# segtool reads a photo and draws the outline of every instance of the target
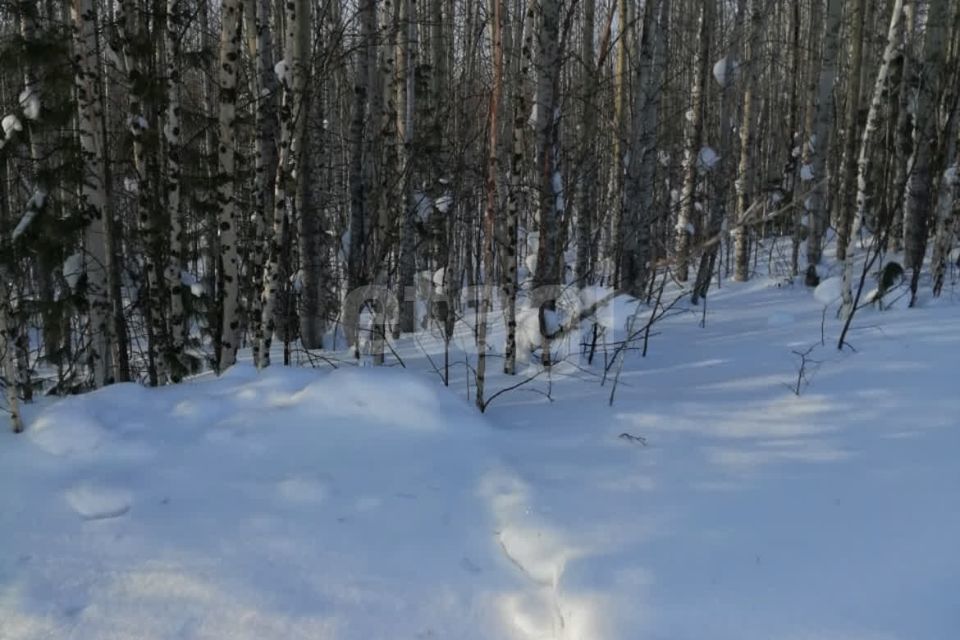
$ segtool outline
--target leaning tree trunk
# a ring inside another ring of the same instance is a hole
[[[868,200],[868,185],[873,139],[878,131],[880,112],[888,85],[888,78],[891,64],[900,53],[903,46],[902,32],[905,0],[894,0],[886,44],[876,79],[866,122],[861,140],[858,162],[856,208],[844,257],[842,283],[843,315],[847,317],[854,312],[853,281],[853,269],[858,237],[867,214]]]
[[[220,94],[219,109],[218,188],[217,192],[219,209],[220,245],[222,284],[221,288],[222,304],[219,369],[221,373],[235,363],[240,339],[240,283],[238,242],[239,238],[236,193],[235,156],[236,126],[237,77],[240,51],[241,23],[240,19],[241,7],[239,0],[221,0],[221,33],[219,79]]]

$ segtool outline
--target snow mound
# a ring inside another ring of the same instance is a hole
[[[373,429],[386,426],[408,431],[433,431],[452,426],[441,419],[436,391],[422,381],[387,371],[345,371],[322,379],[292,393],[280,392],[272,394],[268,402],[270,406],[292,408],[304,416],[330,422],[330,418],[357,418],[355,423],[337,420],[355,429]]]
[[[101,423],[91,416],[81,411],[71,411],[66,402],[62,402],[42,412],[28,427],[28,434],[31,441],[46,453],[57,456],[68,456],[76,454],[88,454],[98,449],[107,434]]]
[[[64,496],[71,508],[82,518],[86,520],[94,520],[114,518],[125,514],[130,510],[132,503],[132,494],[126,490],[94,484],[80,484],[67,491]]]
[[[123,385],[49,404],[30,422],[25,446],[0,448],[0,483],[16,489],[0,493],[0,543],[14,564],[0,562],[4,585],[18,596],[0,599],[0,638],[155,638],[176,637],[368,640],[389,637],[476,640],[510,637],[498,602],[506,593],[538,591],[502,554],[485,500],[476,492],[479,480],[491,465],[490,427],[471,406],[424,373],[370,368],[324,372],[276,367],[262,373],[241,364],[222,375],[155,390]]]
[[[814,290],[814,296],[817,301],[824,305],[829,305],[840,299],[842,294],[842,278],[839,276],[824,279]]]

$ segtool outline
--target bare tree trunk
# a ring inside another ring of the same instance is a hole
[[[278,82],[274,62],[274,41],[270,24],[271,10],[270,0],[248,0],[247,11],[253,8],[253,14],[246,16],[247,24],[253,26],[253,33],[247,36],[253,43],[256,72],[254,84],[257,91],[255,98],[256,122],[256,140],[254,190],[253,198],[254,242],[250,255],[251,292],[248,316],[253,336],[262,336],[262,295],[264,268],[264,260],[269,251],[269,243],[266,238],[267,216],[275,212],[275,192],[277,172],[277,96]],[[254,339],[251,346],[254,363],[260,362],[260,339]]]
[[[262,369],[270,365],[271,357],[270,350],[277,320],[276,308],[280,290],[284,283],[281,262],[285,244],[289,239],[293,205],[297,191],[297,182],[300,178],[297,163],[303,138],[304,125],[306,118],[302,108],[308,61],[306,57],[309,42],[310,10],[308,0],[290,0],[284,4],[286,33],[284,41],[284,58],[281,64],[280,82],[283,89],[283,101],[281,109],[281,134],[275,187],[273,225],[269,240],[268,257],[263,275],[262,306],[260,323],[258,367]]]
[[[165,384],[169,377],[168,359],[171,355],[171,348],[168,342],[164,309],[165,305],[163,273],[165,260],[162,255],[163,240],[158,210],[160,204],[150,179],[149,156],[152,150],[146,139],[149,130],[156,126],[148,94],[150,88],[149,63],[142,43],[151,36],[142,30],[140,10],[135,0],[123,0],[119,3],[123,53],[128,83],[127,93],[128,99],[127,125],[132,140],[134,179],[139,225],[143,235],[145,267],[145,314],[148,320],[148,374],[151,385]]]
[[[815,271],[821,260],[824,230],[829,222],[828,204],[824,195],[827,187],[827,163],[834,120],[834,96],[837,73],[837,60],[839,48],[839,33],[842,15],[842,0],[828,0],[822,60],[816,88],[817,99],[814,122],[809,139],[804,148],[805,179],[814,183],[805,203],[809,224],[806,252],[809,277],[808,282],[814,285],[819,279]],[[818,24],[810,29],[820,29]]]
[[[514,56],[510,61],[510,69],[508,85],[511,93],[510,104],[512,120],[509,129],[512,148],[509,161],[510,174],[507,195],[506,216],[500,228],[501,236],[498,240],[499,248],[501,299],[506,334],[503,372],[513,376],[516,372],[517,345],[516,336],[517,323],[516,319],[518,286],[518,231],[523,193],[523,172],[527,162],[524,135],[528,114],[524,87],[525,65],[527,58],[520,43],[525,36],[523,10],[518,8],[515,14],[517,23],[512,34],[505,28],[503,32],[503,41],[517,42],[510,50]]]
[[[560,176],[556,168],[559,142],[557,88],[560,67],[559,36],[559,0],[541,0],[539,4],[540,20],[538,34],[536,126],[536,165],[538,181],[539,201],[538,212],[539,240],[534,287],[562,285],[561,247],[559,246],[561,218],[558,208],[558,184]],[[546,368],[552,365],[549,336],[544,335],[542,342],[542,363]],[[543,314],[545,309],[550,310],[554,304],[548,302],[540,311],[540,326],[547,326]]]
[[[749,21],[748,32],[744,42],[744,54],[742,64],[747,65],[744,83],[740,132],[740,157],[735,186],[737,198],[736,219],[737,225],[734,232],[735,252],[735,265],[734,280],[743,282],[749,279],[749,229],[746,218],[751,202],[755,169],[751,160],[753,152],[755,129],[755,88],[759,60],[756,50],[761,28],[762,18],[758,4],[759,0],[746,0],[744,10]]]
[[[404,189],[400,199],[402,215],[401,223],[400,286],[401,301],[399,330],[411,334],[415,328],[416,305],[413,293],[416,270],[416,214],[420,206],[415,193],[412,161],[416,157],[414,119],[417,104],[415,78],[417,63],[417,20],[415,0],[400,0],[402,4],[402,33],[400,49],[403,55],[402,76],[404,97],[403,108],[400,112],[402,127],[401,178]]]
[[[856,207],[848,243],[845,253],[842,283],[843,315],[848,316],[854,312],[853,283],[853,268],[859,234],[867,214],[868,184],[873,138],[878,131],[880,112],[887,87],[890,68],[893,61],[899,55],[903,45],[902,31],[904,20],[903,6],[906,0],[894,0],[886,46],[876,79],[866,122],[861,140],[858,164]]]
[[[732,90],[735,85],[732,64],[736,57],[739,38],[743,35],[744,17],[742,13],[738,13],[735,22],[735,28],[723,60],[724,72],[717,79],[720,85],[719,110],[720,131],[718,152],[720,165],[715,169],[721,176],[714,189],[713,202],[709,204],[708,227],[705,236],[710,244],[705,249],[700,261],[695,285],[691,297],[691,304],[697,305],[702,297],[706,299],[714,273],[721,245],[722,226],[728,210],[728,189],[725,168],[733,154],[733,140],[734,128],[731,107],[735,106],[736,95]]]
[[[217,181],[219,177],[219,149],[217,141],[219,127],[213,125],[218,110],[216,90],[219,80],[215,47],[209,23],[210,4],[200,1],[197,5],[201,49],[209,63],[203,65],[200,83],[201,100],[203,107],[202,115],[205,125],[202,140],[203,174],[205,179],[204,188],[200,191],[199,198],[205,204],[204,215],[197,220],[193,238],[196,254],[194,268],[199,272],[207,302],[206,324],[213,340],[214,354],[213,360],[214,368],[219,368],[222,346],[223,307],[222,274],[222,263],[220,253],[220,226]]]
[[[610,271],[614,282],[620,283],[620,267],[624,221],[622,217],[622,203],[624,179],[624,165],[628,86],[630,48],[632,37],[631,3],[627,0],[617,0],[616,11],[618,30],[616,44],[617,53],[613,80],[614,100],[613,128],[609,198],[611,215],[609,225],[609,245]]]
[[[219,104],[218,193],[220,236],[222,316],[220,343],[220,356],[218,368],[221,373],[234,364],[240,339],[239,258],[238,244],[239,240],[236,195],[235,155],[236,125],[237,73],[240,60],[241,16],[241,5],[239,0],[221,0],[221,31],[219,76],[220,98]]]
[[[486,203],[483,228],[483,292],[480,304],[477,339],[478,358],[476,373],[476,405],[482,412],[485,407],[485,383],[486,375],[488,314],[491,310],[493,301],[493,283],[495,275],[494,250],[494,239],[498,202],[497,183],[499,170],[498,137],[498,117],[501,105],[503,78],[503,31],[504,27],[503,0],[490,0],[492,18],[491,29],[491,38],[493,54],[493,81],[490,100],[488,123],[489,132],[486,186]]]
[[[931,264],[934,297],[939,297],[942,292],[946,274],[947,265],[956,234],[958,213],[960,213],[960,180],[957,175],[960,171],[960,163],[956,162],[941,176],[941,181],[937,206],[936,229]]]
[[[785,207],[792,205],[795,196],[797,172],[797,164],[800,154],[799,147],[802,143],[802,132],[798,130],[799,118],[799,90],[802,80],[801,46],[800,42],[801,24],[800,2],[793,2],[791,8],[790,22],[791,28],[790,67],[796,70],[799,78],[787,73],[786,79],[790,87],[790,98],[786,120],[787,138],[786,150],[787,156],[784,166],[782,180],[782,190],[784,194],[781,206]],[[799,258],[802,239],[802,209],[794,206],[793,211],[791,266],[791,275],[796,276],[799,272]],[[819,0],[815,0],[814,4],[822,4]]]
[[[7,406],[11,421],[11,428],[14,433],[19,433],[25,430],[19,407],[20,401],[17,389],[17,382],[18,376],[15,350],[14,345],[17,339],[17,331],[11,320],[11,295],[6,282],[12,282],[11,275],[3,268],[0,272],[0,337],[3,341],[2,350],[2,358],[3,372],[6,382],[4,386]]]
[[[376,30],[376,0],[363,0],[360,5],[360,42],[357,57],[357,71],[354,84],[354,102],[350,129],[351,149],[349,174],[350,194],[350,212],[347,291],[356,290],[363,283],[365,269],[364,249],[368,240],[366,230],[370,206],[369,198],[371,186],[368,182],[365,156],[367,149],[365,142],[367,114],[369,99],[370,76],[377,73],[371,73],[371,62],[376,63],[376,46],[374,41]]]
[[[900,70],[900,82],[896,92],[891,94],[891,102],[896,101],[897,119],[895,125],[894,137],[895,145],[893,179],[891,185],[890,204],[891,208],[887,248],[892,251],[901,251],[903,244],[903,221],[906,187],[909,176],[913,154],[913,140],[912,103],[916,74],[914,48],[912,44],[915,39],[917,13],[915,4],[909,4],[904,7],[905,15],[905,36],[906,44]]]
[[[297,185],[298,190],[299,234],[301,262],[301,283],[300,338],[305,349],[322,349],[329,314],[333,306],[334,273],[330,258],[330,241],[325,229],[330,222],[325,210],[327,203],[321,188],[320,158],[330,154],[332,150],[323,148],[323,114],[320,95],[308,92],[306,98],[305,113],[310,115],[305,124],[304,139],[297,165],[300,176]]]
[[[685,153],[683,171],[684,175],[678,216],[675,232],[676,278],[681,282],[686,282],[689,276],[689,254],[691,239],[694,233],[694,214],[700,150],[701,146],[705,104],[705,95],[708,64],[707,60],[710,49],[710,32],[713,25],[712,14],[713,0],[703,0],[700,4],[698,38],[699,47],[694,62],[693,83],[691,91],[691,106],[686,115]]]
[[[939,177],[945,146],[939,120],[940,97],[943,86],[942,70],[944,62],[945,32],[949,21],[946,0],[929,0],[923,50],[923,64],[920,70],[920,81],[914,119],[914,152],[912,160],[912,168],[907,184],[904,208],[904,270],[912,271],[911,284],[911,306],[915,301],[918,287],[920,271],[925,257],[930,213],[933,203],[933,194],[936,190],[935,177]]]
[[[836,255],[838,260],[844,261],[854,215],[857,172],[857,163],[858,119],[861,88],[863,38],[863,27],[867,4],[866,0],[857,0],[852,7],[853,14],[852,25],[849,38],[851,43],[844,129],[844,144],[841,164],[838,206],[835,216],[837,221],[837,236]]]
[[[104,186],[103,142],[99,128],[99,124],[103,110],[97,47],[97,14],[93,0],[72,0],[71,11],[73,25],[75,57],[77,61],[76,75],[79,135],[84,175],[81,191],[81,207],[86,222],[84,270],[86,274],[86,294],[89,310],[87,359],[92,369],[94,386],[99,387],[108,383],[112,378],[110,319],[112,310],[107,274],[112,265],[112,254],[109,238],[106,233],[106,200]]]
[[[166,7],[167,12],[165,36],[167,62],[166,69],[167,108],[164,132],[167,144],[167,206],[169,221],[169,253],[165,274],[170,300],[169,322],[171,379],[178,383],[186,371],[183,355],[187,334],[181,277],[183,269],[183,226],[181,216],[181,156],[180,47],[180,34],[183,24],[182,0],[167,0]]]
[[[644,4],[639,59],[635,74],[635,110],[633,115],[630,154],[627,162],[625,191],[623,204],[624,210],[625,227],[623,256],[621,262],[621,287],[637,299],[643,295],[648,277],[651,248],[650,228],[652,220],[654,197],[654,180],[656,172],[656,151],[660,85],[660,75],[657,71],[663,60],[657,60],[658,42],[661,38],[656,23],[660,0],[650,0]]]
[[[592,274],[591,260],[593,239],[593,222],[596,216],[597,203],[596,192],[598,174],[595,138],[597,134],[597,92],[599,80],[599,71],[595,65],[594,40],[596,0],[584,0],[583,6],[582,42],[581,49],[581,83],[584,101],[581,120],[582,136],[581,141],[584,166],[582,170],[577,208],[577,248],[575,272],[578,286],[583,287],[587,285]]]

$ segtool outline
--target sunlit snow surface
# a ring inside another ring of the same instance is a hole
[[[0,639],[955,640],[960,632],[960,396],[955,371],[960,352],[960,309],[953,291],[937,302],[921,298],[921,309],[860,310],[849,340],[856,349],[838,352],[835,295],[769,281],[725,285],[710,295],[705,328],[699,326],[702,308],[675,307],[679,312],[658,325],[646,360],[632,352],[618,383],[615,405],[608,406],[610,382],[601,387],[602,352],[591,367],[565,367],[567,374],[539,379],[498,398],[482,418],[466,399],[464,368],[455,368],[449,389],[413,343],[401,344],[406,370],[344,367],[337,371],[273,368],[259,375],[250,365],[174,387],[150,391],[132,384],[27,407],[28,433],[0,435]],[[819,343],[798,398],[796,352]],[[607,327],[623,330],[633,303],[621,298]],[[494,376],[490,394],[518,380]]]

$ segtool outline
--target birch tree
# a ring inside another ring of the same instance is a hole
[[[748,34],[744,40],[743,63],[747,66],[743,81],[743,90],[740,131],[740,154],[735,186],[736,194],[736,225],[733,232],[735,247],[735,265],[734,280],[745,281],[749,279],[749,229],[747,216],[751,203],[755,169],[751,161],[753,152],[755,129],[755,86],[758,66],[757,45],[762,24],[762,15],[757,4],[759,0],[746,0],[743,9],[748,21]]]
[[[854,312],[853,279],[853,271],[857,241],[867,213],[868,201],[868,179],[873,141],[878,132],[880,112],[887,86],[887,82],[891,65],[903,46],[902,29],[904,21],[904,4],[910,0],[894,0],[885,49],[877,74],[866,122],[861,139],[858,163],[856,208],[843,264],[842,290],[843,306],[843,316],[849,316]]]
[[[107,384],[113,376],[110,346],[110,326],[111,304],[107,273],[112,266],[113,253],[107,233],[106,198],[104,188],[103,141],[99,127],[103,109],[97,41],[98,18],[94,0],[72,0],[71,9],[78,112],[78,131],[83,169],[80,204],[85,222],[83,270],[86,276],[86,295],[89,312],[87,335],[87,361],[93,373],[93,384],[97,387]]]
[[[182,250],[183,244],[183,226],[181,216],[181,126],[180,72],[181,58],[180,39],[183,26],[183,8],[180,0],[167,0],[165,37],[167,106],[164,133],[166,138],[167,172],[166,178],[167,214],[169,221],[169,243],[167,263],[165,271],[166,284],[170,299],[169,328],[169,359],[171,379],[176,383],[182,378],[186,368],[182,357],[186,346],[187,322],[184,309],[182,280],[183,266]]]
[[[262,295],[265,252],[260,248],[267,245],[267,216],[275,213],[275,190],[277,171],[277,137],[278,118],[277,107],[278,81],[274,63],[274,39],[270,23],[271,11],[271,0],[248,0],[246,7],[247,24],[253,27],[253,37],[248,33],[256,69],[254,77],[256,125],[256,144],[253,206],[254,236],[257,245],[251,252],[250,271],[252,275],[249,316],[254,336],[262,336]],[[261,339],[255,339],[251,345],[254,362],[260,362]]]
[[[218,368],[221,373],[235,363],[240,339],[240,290],[238,218],[237,214],[235,161],[237,82],[238,65],[240,61],[241,7],[239,0],[223,0],[221,4],[221,27],[219,65],[219,105],[218,184],[217,196],[219,211],[221,277],[222,281],[221,323]]]
[[[850,7],[853,13],[849,39],[850,43],[850,52],[844,126],[844,140],[839,181],[838,209],[836,213],[837,229],[837,260],[844,260],[849,241],[852,222],[854,215],[857,174],[858,120],[860,102],[863,48],[863,28],[867,4],[867,0],[858,0]]]
[[[503,77],[503,0],[490,0],[490,9],[492,17],[491,31],[493,78],[489,107],[488,122],[489,139],[487,165],[486,202],[483,229],[483,263],[484,267],[482,291],[477,331],[476,403],[481,412],[485,409],[486,395],[486,374],[488,315],[492,307],[493,297],[493,283],[495,275],[494,240],[498,203],[497,183],[499,170],[498,137],[499,130],[498,117],[501,105]]]
[[[693,80],[690,107],[685,116],[686,124],[682,190],[680,196],[680,207],[676,225],[676,277],[681,282],[686,282],[689,274],[689,254],[691,239],[695,230],[693,220],[703,125],[706,83],[710,45],[710,31],[712,24],[713,0],[704,0],[700,3],[698,35],[698,48],[694,63]]]
[[[905,196],[903,225],[904,231],[904,269],[911,272],[911,305],[915,302],[921,270],[925,256],[929,230],[929,218],[937,186],[935,178],[939,178],[945,150],[945,138],[941,127],[940,100],[943,85],[942,74],[944,62],[946,29],[949,23],[947,0],[929,0],[923,45],[923,53],[913,126],[914,150]]]
[[[827,0],[826,27],[823,39],[823,55],[817,80],[815,116],[804,149],[804,167],[802,175],[812,186],[804,204],[809,222],[806,252],[808,275],[808,281],[812,284],[818,281],[817,271],[822,255],[823,232],[829,221],[829,216],[825,210],[827,202],[825,196],[827,159],[834,121],[834,96],[837,73],[837,60],[839,49],[839,36],[842,14],[842,0]]]
[[[560,71],[559,30],[560,12],[558,0],[539,0],[539,27],[537,32],[536,93],[536,163],[539,204],[537,211],[539,239],[534,287],[561,285],[562,274],[560,236],[561,215],[558,206],[559,189],[562,183],[556,165],[559,148],[557,84]],[[542,362],[545,367],[551,366],[550,341],[548,335],[542,335]],[[539,310],[541,329],[549,324],[544,317],[544,311],[551,311],[554,305],[550,301]]]
[[[281,109],[281,132],[275,189],[272,231],[269,236],[268,257],[263,275],[262,312],[257,339],[259,343],[257,367],[264,368],[270,365],[271,357],[270,350],[276,325],[276,306],[280,288],[282,284],[281,257],[286,241],[292,215],[292,207],[300,177],[297,164],[303,137],[305,117],[302,107],[305,84],[310,20],[309,5],[306,0],[292,0],[285,3],[285,19],[284,58],[279,64],[281,85],[283,90],[283,101]]]
[[[624,235],[623,258],[621,264],[621,287],[635,297],[642,297],[648,275],[650,254],[650,227],[653,216],[654,194],[654,180],[656,169],[656,148],[660,86],[658,69],[661,61],[656,59],[657,45],[660,35],[656,21],[660,0],[648,0],[643,6],[639,60],[636,66],[634,82],[635,102],[631,131],[631,144],[626,170],[626,179],[623,203],[627,231]]]

